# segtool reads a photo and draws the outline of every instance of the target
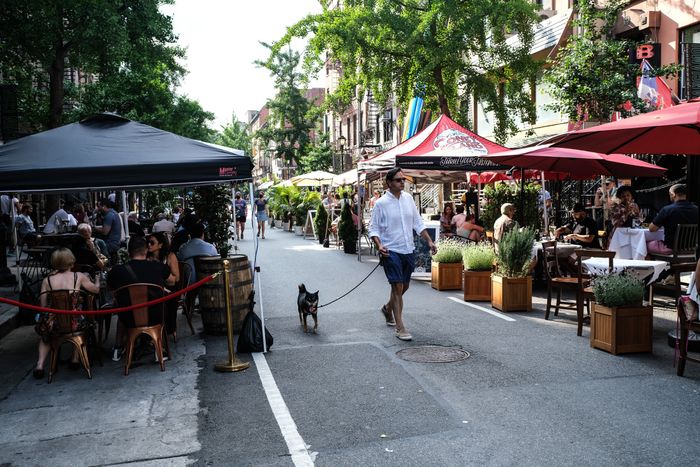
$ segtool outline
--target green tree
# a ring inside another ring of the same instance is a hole
[[[252,153],[252,138],[248,131],[248,126],[237,120],[234,113],[232,116],[232,122],[222,129],[222,130],[217,136],[216,143],[225,146],[244,151],[245,154],[250,156]]]
[[[272,59],[264,62],[260,61],[256,62],[259,66],[267,67],[274,79],[276,91],[275,97],[266,101],[270,114],[266,126],[256,132],[255,137],[260,139],[265,146],[270,146],[277,158],[281,158],[288,162],[294,162],[299,163],[301,157],[307,153],[310,140],[309,133],[314,127],[314,121],[310,119],[310,111],[311,105],[304,95],[304,86],[307,81],[303,74],[298,71],[300,60],[300,54],[289,49],[278,51]],[[271,48],[267,43],[262,45]]]
[[[597,8],[597,3],[589,1],[576,1],[577,17],[574,23],[574,29],[580,32],[571,36],[566,45],[549,64],[549,68],[545,71],[544,81],[550,85],[550,92],[556,101],[552,108],[568,115],[571,121],[589,120],[594,121],[608,121],[614,112],[620,111],[624,117],[637,112],[647,110],[645,103],[638,98],[634,77],[640,75],[641,71],[639,65],[629,63],[629,50],[637,45],[633,41],[614,37],[613,28],[621,12],[630,3],[625,0],[612,0]],[[655,69],[655,74],[667,76],[675,74],[680,70],[676,64]],[[621,105],[628,100],[633,106],[625,108]]]
[[[425,96],[426,107],[461,120],[458,103],[469,100],[464,96],[475,95],[496,118],[496,136],[501,141],[517,130],[517,120],[534,121],[535,110],[530,95],[530,88],[539,67],[529,53],[536,19],[535,3],[528,0],[463,1],[459,0],[346,0],[342,8],[334,9],[324,2],[324,12],[310,15],[288,29],[287,33],[272,49],[274,58],[295,37],[310,37],[304,60],[306,72],[317,73],[329,55],[342,69],[338,90],[325,101],[327,106],[340,110],[353,99],[358,88],[372,91],[378,102],[387,102],[393,94],[402,110],[416,93]]]
[[[98,76],[100,80],[125,70],[142,69],[144,64],[157,63],[172,71],[174,78],[183,71],[176,60],[183,56],[183,51],[174,45],[175,38],[170,18],[159,11],[159,6],[172,0],[126,0],[115,2],[105,0],[85,1],[78,0],[31,2],[16,0],[6,0],[0,10],[0,72],[5,82],[18,85],[20,112],[36,120],[31,121],[33,129],[53,128],[65,123],[63,111],[67,101],[76,97],[78,89],[65,85],[64,74],[68,68]]]
[[[314,140],[307,154],[302,156],[301,157],[298,163],[298,173],[307,173],[313,171],[320,170],[327,171],[331,168],[334,154],[334,149],[329,140],[329,135],[326,133],[322,133]]]

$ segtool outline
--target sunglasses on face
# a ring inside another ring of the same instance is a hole
[[[153,240],[149,240],[148,243],[149,246],[153,246],[157,244],[157,242]]]
[[[397,182],[404,183],[406,179],[404,178],[393,178],[392,181]]]

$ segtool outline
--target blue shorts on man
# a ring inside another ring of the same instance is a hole
[[[385,274],[390,284],[397,283],[409,283],[411,279],[411,275],[414,269],[415,263],[415,258],[413,253],[405,254],[397,253],[393,251],[389,251],[386,257],[382,258],[382,262]]]

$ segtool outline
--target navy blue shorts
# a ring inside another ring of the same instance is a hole
[[[385,274],[390,284],[397,283],[409,283],[415,266],[415,258],[413,253],[407,254],[402,254],[391,251],[389,251],[389,255],[382,258],[382,261]]]

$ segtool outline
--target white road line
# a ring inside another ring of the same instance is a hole
[[[307,449],[306,445],[300,435],[275,381],[270,369],[263,354],[261,353],[252,353],[259,375],[269,403],[289,450],[294,465],[298,467],[306,467],[315,465]]]
[[[470,302],[466,302],[460,299],[453,297],[446,297],[455,302],[462,304],[466,306],[472,307],[485,312],[489,314],[509,322],[515,322],[516,320],[510,317],[503,314],[474,304]]]

